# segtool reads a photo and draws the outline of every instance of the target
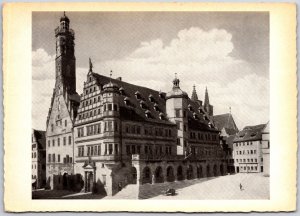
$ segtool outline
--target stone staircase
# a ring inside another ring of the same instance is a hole
[[[113,196],[111,197],[105,197],[105,199],[138,199],[138,185],[136,184],[130,184],[125,187],[119,192]]]

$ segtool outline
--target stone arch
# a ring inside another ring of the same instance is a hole
[[[213,167],[213,175],[216,176],[218,175],[217,170],[217,166],[216,163]]]
[[[181,165],[180,164],[177,168],[177,180],[180,181],[184,179],[183,173],[183,169]]]
[[[130,171],[131,175],[131,184],[136,184],[137,182],[137,169],[135,167],[131,167],[131,173]]]
[[[67,189],[68,187],[68,173],[64,173],[62,179],[62,181],[63,189]]]
[[[198,166],[197,167],[197,178],[202,178],[203,177],[203,173],[202,166],[200,165]]]
[[[169,182],[173,182],[175,179],[174,170],[172,166],[168,166],[167,169],[166,180]]]
[[[193,166],[192,165],[188,165],[186,175],[187,175],[187,179],[189,180],[194,178],[193,170]]]
[[[153,182],[152,181],[151,169],[147,166],[143,169],[142,174],[142,184],[149,183]]]
[[[209,164],[207,164],[206,169],[206,177],[210,177],[211,176],[210,173],[210,168]]]
[[[222,163],[220,166],[220,175],[223,176],[224,174],[224,167]]]
[[[164,180],[163,171],[161,166],[158,166],[155,170],[155,183],[160,183],[164,182]]]

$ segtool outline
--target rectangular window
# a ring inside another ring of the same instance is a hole
[[[63,137],[63,144],[65,147],[66,143],[66,137]]]
[[[90,151],[90,155],[92,156],[94,155],[94,149],[92,145],[90,148],[91,153]]]
[[[108,131],[113,131],[112,122],[110,120],[108,123]]]
[[[65,127],[67,127],[67,120],[65,120]]]
[[[101,155],[101,145],[98,145],[98,148],[97,155]]]
[[[48,140],[48,147],[50,147],[50,140]]]
[[[52,124],[51,124],[51,131],[52,133],[54,129],[54,125]]]
[[[71,136],[68,137],[69,143],[70,146],[71,144]]]
[[[118,149],[118,144],[115,144],[115,154],[118,155],[119,154]]]
[[[175,109],[175,117],[180,117],[180,109]]]
[[[141,133],[141,128],[142,127],[138,126],[136,128],[136,133],[139,134]]]
[[[107,144],[105,144],[105,150],[104,155],[107,155]]]
[[[108,110],[111,111],[112,109],[112,104],[108,104]]]
[[[52,162],[56,163],[55,162],[55,154],[52,154]]]
[[[180,138],[177,138],[177,145],[180,145]]]
[[[115,103],[114,106],[113,106],[115,111],[117,111],[117,105]]]
[[[58,163],[60,163],[60,155],[58,153]]]
[[[51,160],[51,154],[48,154],[48,161],[50,164]]]
[[[109,154],[110,156],[113,152],[113,145],[111,144],[109,144],[109,150],[108,148],[109,152]]]
[[[58,146],[60,146],[60,138],[58,138]]]
[[[55,140],[52,140],[52,146],[55,146]]]

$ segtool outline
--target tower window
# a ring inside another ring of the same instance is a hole
[[[175,112],[175,117],[180,117],[180,109],[176,109]]]

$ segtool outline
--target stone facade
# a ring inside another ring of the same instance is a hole
[[[69,27],[69,19],[65,16],[63,16],[60,21],[60,26],[55,30],[56,42],[56,77],[55,88],[54,88],[48,115],[47,119],[46,136],[47,166],[46,165],[47,173],[47,183],[50,188],[62,188],[65,182],[58,177],[58,181],[54,181],[55,176],[64,176],[66,174],[70,175],[74,173],[74,149],[73,128],[74,120],[76,116],[79,103],[79,95],[75,92],[76,86],[75,64],[74,47],[74,33]]]
[[[32,183],[33,189],[37,189],[45,187],[46,183],[46,156],[45,135],[45,131],[40,131],[32,129]]]
[[[103,76],[94,72],[91,60],[84,85],[83,94],[79,96],[76,92],[76,81],[74,47],[74,33],[69,27],[70,20],[64,15],[60,21],[60,26],[55,30],[56,42],[56,81],[47,120],[46,140],[47,152],[47,180],[51,189],[70,189],[70,182],[76,178],[83,179],[82,191],[89,192],[99,192],[113,195],[128,184],[135,184],[156,183],[222,175],[227,174],[227,161],[225,148],[219,137],[220,132],[215,126],[213,120],[213,107],[209,102],[207,88],[205,95],[205,104],[202,103],[194,92],[193,99],[189,98],[188,94],[180,89],[178,77],[173,80],[173,86],[170,92],[166,93],[128,83],[121,80]]]
[[[262,131],[266,124],[261,124],[263,125],[249,126],[246,127],[236,135],[234,139],[233,150],[233,155],[235,168],[237,173],[242,172],[250,173],[255,172],[255,173],[260,172],[264,172],[263,160],[262,151]]]

